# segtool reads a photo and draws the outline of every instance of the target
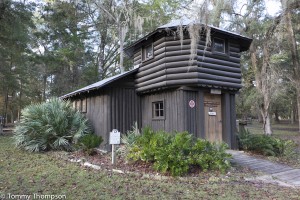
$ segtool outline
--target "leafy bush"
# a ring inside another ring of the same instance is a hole
[[[154,158],[154,169],[165,173],[170,170],[171,175],[176,176],[184,174],[188,172],[190,163],[189,160],[189,156],[191,152],[192,142],[192,135],[186,132],[182,133],[178,133],[174,136],[169,137],[165,137],[171,135],[167,133],[161,133],[155,134],[160,137],[155,137],[158,139],[156,143],[160,145],[156,147]]]
[[[204,170],[213,169],[224,171],[231,165],[227,160],[230,155],[224,152],[228,145],[223,144],[219,145],[211,143],[207,141],[193,138],[191,134],[184,132],[173,134],[166,133],[161,131],[155,132],[148,127],[143,130],[143,134],[137,137],[134,144],[129,151],[128,158],[137,161],[139,160],[147,162],[152,162],[154,169],[164,173],[169,172],[174,176],[182,175],[188,172],[192,165],[200,167]]]
[[[230,163],[227,159],[231,158],[231,155],[226,153],[226,149],[228,149],[228,145],[225,143],[215,144],[217,143],[210,143],[209,141],[201,139],[198,139],[192,148],[191,161],[192,164],[199,166],[203,169],[202,170],[206,171],[210,169],[215,170],[221,170],[219,171],[224,172],[230,167]]]
[[[51,150],[65,150],[69,151],[74,149],[72,144],[77,142],[79,138],[80,138],[90,131],[87,124],[87,120],[83,115],[72,108],[70,102],[63,101],[54,97],[47,102],[37,104],[33,104],[28,106],[21,111],[21,118],[20,122],[16,127],[14,131],[14,138],[16,146],[20,148],[31,152],[35,152]]]
[[[258,134],[251,134],[249,130],[243,130],[238,136],[239,144],[239,148],[243,150],[247,150],[251,151],[268,156],[285,157],[290,157],[294,155],[295,153],[296,143],[291,140],[284,140],[270,136],[266,135]]]
[[[151,128],[147,127],[143,130],[143,134],[137,137],[132,148],[129,149],[128,159],[131,159],[135,161],[140,160],[148,162],[153,162],[155,159],[155,153],[157,149],[169,143],[169,136],[163,132],[162,131],[158,132],[154,132]]]
[[[95,152],[94,148],[99,147],[99,145],[103,142],[103,138],[100,136],[93,134],[87,134],[80,138],[78,143],[79,143],[83,150],[85,152],[89,155],[93,155]]]

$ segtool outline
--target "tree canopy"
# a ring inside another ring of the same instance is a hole
[[[300,117],[300,69],[298,48],[300,39],[298,22],[300,5],[299,1],[289,0],[277,0],[278,12],[274,15],[270,15],[267,11],[268,6],[265,0],[246,0],[242,1],[230,0],[205,0],[201,1],[191,0],[129,0],[51,1],[44,0],[34,3],[30,1],[0,1],[0,115],[4,116],[11,122],[18,119],[20,111],[23,107],[33,102],[40,102],[55,96],[59,96],[89,84],[132,68],[132,62],[124,56],[123,48],[127,45],[173,19],[185,17],[190,18],[205,24],[209,24],[248,36],[254,39],[249,52],[243,53],[242,70],[244,87],[237,98],[237,111],[238,117],[256,117],[262,120],[267,134],[272,134],[270,120],[282,118],[289,119],[293,122]]]

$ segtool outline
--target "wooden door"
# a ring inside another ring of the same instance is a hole
[[[215,142],[221,142],[222,140],[222,115],[221,110],[222,112],[221,105],[221,95],[211,94],[208,93],[204,95],[204,102],[205,122],[205,138],[210,141]]]

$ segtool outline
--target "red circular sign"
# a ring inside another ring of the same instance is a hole
[[[195,106],[195,101],[194,100],[190,100],[189,102],[189,106],[192,108],[196,107]]]

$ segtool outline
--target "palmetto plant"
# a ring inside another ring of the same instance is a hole
[[[72,108],[70,102],[64,101],[57,98],[53,98],[46,102],[38,104],[33,104],[28,106],[22,110],[20,123],[16,127],[14,131],[14,137],[16,146],[22,149],[33,152],[45,151],[53,149],[54,150],[64,150],[69,151],[73,149],[73,144],[77,142],[79,138],[80,138],[90,131],[87,120],[83,115]]]

